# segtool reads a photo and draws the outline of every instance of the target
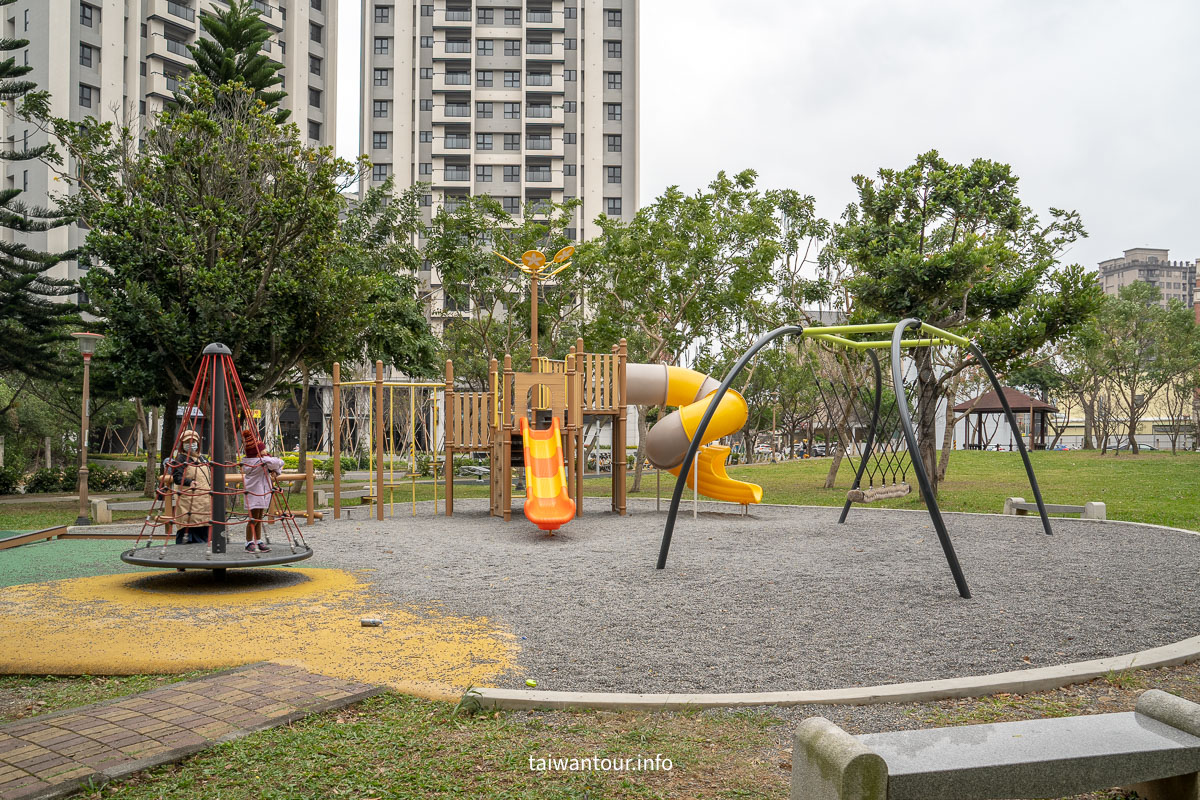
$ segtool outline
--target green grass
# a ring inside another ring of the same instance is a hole
[[[162,676],[150,675],[115,676],[22,676],[0,675],[0,724],[35,715],[49,713],[146,691],[166,684],[201,676],[207,672],[189,672],[184,674]]]

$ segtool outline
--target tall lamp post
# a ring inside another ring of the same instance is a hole
[[[100,334],[85,332],[76,332],[71,335],[77,339],[84,362],[81,426],[79,481],[78,485],[79,501],[79,511],[75,525],[91,525],[88,495],[87,447],[89,423],[90,362],[98,342],[105,337]]]

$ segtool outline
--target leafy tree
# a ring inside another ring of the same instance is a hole
[[[76,290],[73,281],[48,277],[45,272],[68,255],[38,252],[23,241],[30,234],[40,233],[70,223],[70,218],[55,211],[27,205],[21,200],[22,188],[0,189],[0,226],[11,233],[0,239],[0,339],[5,344],[0,349],[0,375],[51,376],[56,368],[55,353],[57,345],[67,339],[66,326],[78,319],[74,306],[55,299],[68,296]],[[13,53],[29,46],[29,40],[0,38],[0,53],[6,56],[0,63],[0,106],[13,107],[23,114],[28,106],[44,106],[48,95],[35,91],[36,83],[25,79],[33,67],[18,64]],[[50,148],[49,144],[31,146],[26,142],[0,150],[0,162],[15,163],[34,161],[44,156]],[[17,0],[0,0],[0,8],[14,4]]]
[[[281,124],[290,116],[290,110],[277,108],[287,95],[285,91],[270,88],[282,85],[283,79],[278,73],[284,66],[263,53],[263,44],[271,37],[270,29],[261,20],[259,10],[252,5],[250,0],[229,0],[229,7],[225,9],[217,8],[215,13],[204,9],[200,16],[200,24],[207,36],[198,38],[188,49],[196,63],[195,72],[205,77],[214,87],[239,82],[253,90],[255,98],[261,101],[270,109],[276,109],[275,120]],[[190,86],[185,84],[176,98],[185,105],[193,105]]]
[[[1086,234],[1077,213],[1053,208],[1046,223],[1020,201],[1017,178],[1009,166],[982,158],[965,165],[951,164],[931,150],[903,169],[880,169],[877,178],[854,177],[859,200],[849,206],[822,256],[824,265],[843,264],[848,268],[847,293],[855,298],[853,321],[893,321],[912,317],[974,339],[997,369],[1069,334],[1093,313],[1102,295],[1094,277],[1078,265],[1062,266],[1059,260],[1064,248]],[[936,489],[936,416],[949,382],[970,363],[964,358],[946,369],[933,369],[931,348],[917,348],[913,353],[917,366],[916,426],[921,457]]]
[[[79,190],[70,197],[71,208],[91,228],[80,258],[96,266],[83,281],[95,313],[101,317],[128,396],[166,400],[164,441],[172,441],[177,401],[191,390],[203,347],[214,340],[229,344],[251,403],[265,396],[315,352],[328,356],[331,327],[357,316],[373,296],[357,283],[360,270],[330,267],[345,245],[338,235],[339,215],[346,204],[341,192],[362,174],[364,168],[334,157],[331,148],[305,148],[294,125],[280,126],[249,89],[237,83],[214,88],[204,77],[193,77],[188,90],[196,107],[165,111],[154,128],[144,133],[140,149],[133,132],[88,120],[78,124],[56,119],[50,123],[79,170],[59,174]]]

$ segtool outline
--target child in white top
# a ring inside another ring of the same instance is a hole
[[[265,448],[252,430],[243,430],[243,437],[246,456],[241,462],[246,494],[246,505],[250,516],[246,530],[246,551],[251,552],[269,552],[270,548],[262,542],[262,520],[266,511],[269,507],[274,489],[273,479],[281,473],[284,465],[283,461],[266,453]]]

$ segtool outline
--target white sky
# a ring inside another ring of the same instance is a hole
[[[1090,234],[1066,258],[1090,266],[1136,246],[1167,247],[1173,260],[1200,258],[1196,195],[1200,182],[1200,156],[1197,151],[1200,3],[1190,0],[696,0],[645,0],[641,6],[641,202],[649,202],[671,183],[689,192],[707,183],[720,170],[757,169],[762,187],[788,187],[816,196],[818,212],[833,221],[853,198],[851,175],[910,164],[917,154],[934,147],[953,162],[983,157],[1010,163],[1021,178],[1022,199],[1043,215],[1050,206],[1078,209]],[[340,0],[338,153],[357,155],[360,2]]]

